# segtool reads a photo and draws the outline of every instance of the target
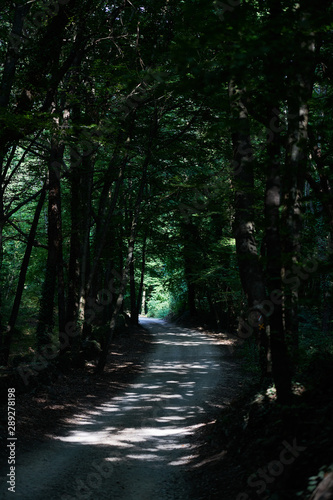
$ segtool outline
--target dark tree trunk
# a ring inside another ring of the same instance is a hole
[[[57,279],[58,275],[58,295],[59,317],[59,333],[62,332],[65,322],[62,274],[63,273],[62,250],[61,217],[60,171],[64,150],[64,145],[59,145],[56,140],[52,140],[48,184],[49,182],[48,217],[48,253],[46,267],[45,279],[43,284],[38,323],[37,328],[37,343],[39,347],[50,343],[50,336],[52,332],[54,324],[54,297]]]
[[[8,106],[12,89],[14,82],[16,69],[20,54],[20,50],[24,21],[31,7],[31,3],[27,3],[26,5],[15,4],[15,8],[12,31],[9,37],[8,48],[2,76],[0,95],[0,107],[6,108]]]
[[[78,302],[78,315],[80,338],[82,334],[85,317],[85,308],[87,296],[87,284],[91,270],[90,249],[90,234],[92,214],[92,201],[93,177],[94,165],[91,164],[91,158],[87,158],[83,160],[83,166],[87,161],[89,164],[87,169],[84,168],[84,173],[81,177],[81,181],[82,183],[80,192],[82,197],[80,201],[80,217],[79,217],[81,237],[80,246],[80,272],[80,282]]]
[[[291,380],[290,361],[287,348],[283,322],[282,297],[281,268],[281,251],[279,210],[281,201],[280,142],[279,133],[275,132],[267,147],[268,164],[265,197],[265,224],[266,228],[265,237],[266,257],[267,265],[266,269],[267,277],[266,282],[269,296],[270,314],[268,321],[270,348],[273,378],[276,388],[279,401],[287,403],[291,397]],[[270,124],[274,118],[274,110],[268,110],[268,115]]]
[[[302,224],[302,212],[301,201],[306,175],[309,109],[308,102],[312,95],[313,79],[315,68],[315,46],[314,37],[310,32],[306,43],[296,44],[294,57],[295,61],[288,71],[288,123],[287,140],[284,176],[283,205],[283,226],[284,230],[281,234],[283,253],[282,273],[284,288],[284,301],[285,329],[287,340],[291,350],[293,366],[298,364],[298,305],[299,290],[302,283],[302,272],[299,276],[297,271],[300,253],[300,236]],[[300,25],[308,18],[307,12],[300,11],[300,17],[298,21]]]
[[[271,370],[276,388],[279,401],[286,403],[291,399],[291,379],[290,362],[285,335],[283,320],[282,297],[281,266],[280,210],[281,202],[281,154],[279,112],[279,89],[283,87],[283,73],[280,62],[282,56],[280,52],[282,44],[282,40],[276,51],[276,57],[267,57],[265,65],[267,84],[267,91],[270,101],[267,107],[267,121],[269,125],[267,132],[267,167],[265,197],[265,237],[266,263],[266,284],[269,297],[270,314],[267,319],[269,366]],[[279,0],[271,0],[270,5],[270,34],[273,40],[281,38],[279,20],[281,16],[282,8]]]
[[[216,326],[219,332],[220,330],[221,332],[221,322],[220,318],[216,305],[215,301],[213,300],[210,292],[208,290],[207,293],[207,299],[210,311],[211,316],[214,318],[215,318]]]
[[[300,279],[294,271],[297,269],[300,253],[301,209],[302,184],[301,173],[301,163],[304,158],[302,150],[299,146],[299,107],[296,102],[296,106],[289,102],[289,115],[288,140],[286,152],[285,164],[282,221],[282,227],[281,236],[283,252],[282,275],[284,294],[284,300],[283,304],[285,321],[284,327],[287,341],[291,351],[293,362],[297,363],[298,343],[298,305],[299,289],[301,285]]]
[[[122,277],[120,285],[117,299],[110,323],[107,338],[102,350],[95,372],[99,373],[103,372],[106,363],[109,350],[114,334],[115,329],[118,316],[121,311],[122,307],[127,284],[128,280],[129,269],[130,263],[133,257],[134,241],[130,243],[128,249],[128,254]]]
[[[89,271],[89,249],[91,214],[91,203],[92,187],[95,155],[89,155],[83,158],[79,165],[75,165],[77,158],[72,158],[71,178],[71,228],[70,253],[68,275],[68,294],[67,299],[66,322],[72,324],[78,334],[70,338],[71,348],[72,352],[77,354],[80,348],[82,337],[82,333],[81,324],[84,320],[84,306],[86,294],[86,282]],[[77,328],[79,322],[81,327]]]
[[[254,202],[254,186],[253,153],[250,138],[250,129],[245,92],[238,89],[232,80],[229,87],[229,92],[231,104],[231,112],[234,178],[233,183],[235,191],[235,215],[234,230],[236,242],[236,251],[242,287],[246,295],[249,309],[252,310],[250,317],[253,328],[257,328],[259,324],[261,305],[265,298],[265,289],[261,265],[259,261],[257,245],[255,238],[255,219],[253,206]],[[266,348],[266,339],[262,348]]]
[[[67,309],[66,322],[77,322],[79,296],[80,290],[80,253],[81,247],[80,218],[79,214],[80,210],[80,174],[78,169],[71,169],[70,181],[71,183],[71,199],[70,203],[71,215],[70,255],[69,255],[68,278]]]
[[[115,210],[119,195],[121,186],[123,181],[124,171],[128,158],[126,153],[123,162],[119,170],[119,174],[116,181],[111,201],[103,211],[104,216],[102,220],[98,220],[98,226],[96,229],[96,240],[94,256],[85,291],[86,298],[85,303],[85,320],[83,326],[82,334],[83,338],[89,337],[91,330],[91,322],[87,316],[87,313],[95,303],[97,297],[98,287],[98,278],[100,262],[103,250],[107,241],[107,237],[110,233],[110,227],[112,216]],[[108,190],[111,190],[111,183]]]

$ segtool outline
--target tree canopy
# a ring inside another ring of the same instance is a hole
[[[0,168],[1,364],[11,364],[18,354],[32,349],[46,364],[56,357],[67,356],[72,364],[89,345],[99,351],[96,371],[103,370],[117,323],[128,316],[136,325],[139,313],[178,317],[186,312],[221,331],[228,331],[257,346],[257,362],[263,379],[273,377],[280,402],[291,401],[292,381],[304,349],[317,349],[324,342],[332,346],[332,239],[333,235],[332,162],[332,5],[327,0],[320,10],[313,2],[255,1],[206,2],[198,0],[139,2],[94,0],[24,1],[4,3],[1,21]]]

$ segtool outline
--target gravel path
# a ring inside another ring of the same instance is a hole
[[[184,472],[189,461],[194,458],[195,450],[191,436],[196,428],[205,420],[206,411],[214,390],[222,382],[221,353],[213,339],[198,331],[174,326],[161,320],[141,318],[140,322],[153,333],[154,348],[149,355],[146,371],[120,395],[84,414],[72,417],[67,435],[55,435],[53,440],[40,444],[36,448],[17,457],[16,470],[16,494],[8,492],[6,484],[2,477],[1,487],[2,498],[20,500],[72,500],[76,499],[151,500],[193,500]],[[226,372],[231,373],[226,360]]]

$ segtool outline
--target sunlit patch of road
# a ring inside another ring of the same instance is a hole
[[[197,427],[203,425],[205,421],[207,406],[216,385],[232,376],[231,369],[227,360],[221,371],[221,353],[214,340],[200,331],[181,328],[159,320],[142,319],[143,326],[149,328],[153,336],[154,348],[151,353],[145,370],[122,394],[86,413],[73,416],[66,435],[55,436],[51,443],[45,444],[26,457],[21,456],[17,469],[17,498],[28,500],[54,499],[71,500],[85,491],[86,498],[125,500],[152,499],[157,497],[161,500],[178,499],[190,499],[190,491],[186,482],[184,471],[196,454],[196,449],[189,437]]]

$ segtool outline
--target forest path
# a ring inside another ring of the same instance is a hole
[[[207,420],[207,415],[216,387],[223,385],[228,400],[236,366],[229,356],[223,357],[215,339],[199,331],[175,326],[161,320],[140,318],[140,323],[151,331],[154,346],[149,356],[146,369],[123,393],[98,406],[92,411],[73,417],[65,435],[57,435],[51,440],[17,457],[16,472],[16,494],[7,492],[3,498],[13,498],[22,500],[85,499],[139,500],[194,500],[193,493],[186,481],[185,471],[195,452],[195,443],[190,438],[195,428]]]

